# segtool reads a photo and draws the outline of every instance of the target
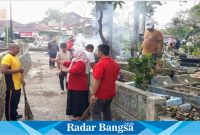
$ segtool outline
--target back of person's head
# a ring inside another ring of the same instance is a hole
[[[110,49],[108,45],[106,44],[102,44],[98,46],[98,51],[105,55],[106,56],[110,55],[109,54]]]
[[[10,50],[14,48],[18,47],[20,46],[16,43],[10,43],[8,47],[8,50]]]
[[[9,44],[9,45],[8,49],[10,53],[15,55],[19,53],[20,46],[16,43],[13,43]]]
[[[57,37],[53,37],[53,41],[52,39],[53,42],[57,42],[58,38]]]
[[[94,46],[91,44],[89,44],[86,46],[86,50],[89,49],[94,50]]]
[[[70,35],[69,40],[74,41],[74,37],[72,35],[71,37]]]
[[[66,43],[61,43],[60,48],[66,48]]]

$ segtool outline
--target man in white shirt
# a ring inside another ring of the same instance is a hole
[[[67,51],[66,46],[65,42],[64,44],[63,42],[60,46],[60,51],[57,55],[57,58],[55,59],[58,59],[62,61],[70,61],[71,59],[71,52],[69,51]],[[62,72],[63,68],[64,69],[66,68],[62,65],[58,63],[57,63],[59,71],[58,75],[59,74],[60,85],[61,89],[60,94],[63,94],[64,92],[64,80],[66,77],[67,76],[65,72]],[[66,90],[67,88],[67,82],[65,82],[66,84]]]
[[[86,49],[85,52],[88,59],[88,64],[86,68],[86,73],[88,77],[88,82],[90,82],[90,72],[91,68],[93,68],[95,64],[95,59],[93,51],[94,50],[94,46],[92,44],[88,44],[85,49]]]

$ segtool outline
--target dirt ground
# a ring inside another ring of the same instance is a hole
[[[64,94],[59,94],[60,90],[59,79],[57,75],[56,77],[56,72],[58,72],[57,68],[50,69],[48,65],[48,56],[46,52],[30,52],[32,61],[32,67],[28,73],[25,78],[26,84],[25,88],[26,90],[28,101],[29,103],[34,116],[34,120],[69,120],[72,118],[66,115],[65,116],[66,108],[66,101],[67,97],[66,93]],[[24,115],[24,100],[23,91],[22,93],[21,99],[20,101],[18,111],[19,113]]]

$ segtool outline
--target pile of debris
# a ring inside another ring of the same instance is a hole
[[[168,106],[166,110],[167,116],[169,116],[177,120],[182,121],[187,120],[196,121],[200,120],[200,111],[199,111],[195,108],[193,107],[189,110],[182,109],[176,106]]]

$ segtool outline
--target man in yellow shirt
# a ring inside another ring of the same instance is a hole
[[[147,30],[145,32],[144,36],[144,40],[142,44],[141,51],[142,55],[151,54],[154,59],[158,59],[156,58],[161,57],[163,48],[163,36],[161,32],[155,29],[154,28],[154,23],[151,21],[147,21],[149,22],[146,22],[145,26]]]
[[[24,70],[21,66],[19,59],[16,55],[19,53],[20,49],[20,48],[16,43],[15,45],[14,43],[9,45],[9,52],[3,58],[1,62],[1,74],[2,72],[5,76],[6,85],[7,89],[6,91],[5,106],[5,111],[6,119],[9,120],[16,121],[19,116],[17,110],[20,99],[21,93],[21,86],[24,82],[22,78],[22,74],[24,71]]]

